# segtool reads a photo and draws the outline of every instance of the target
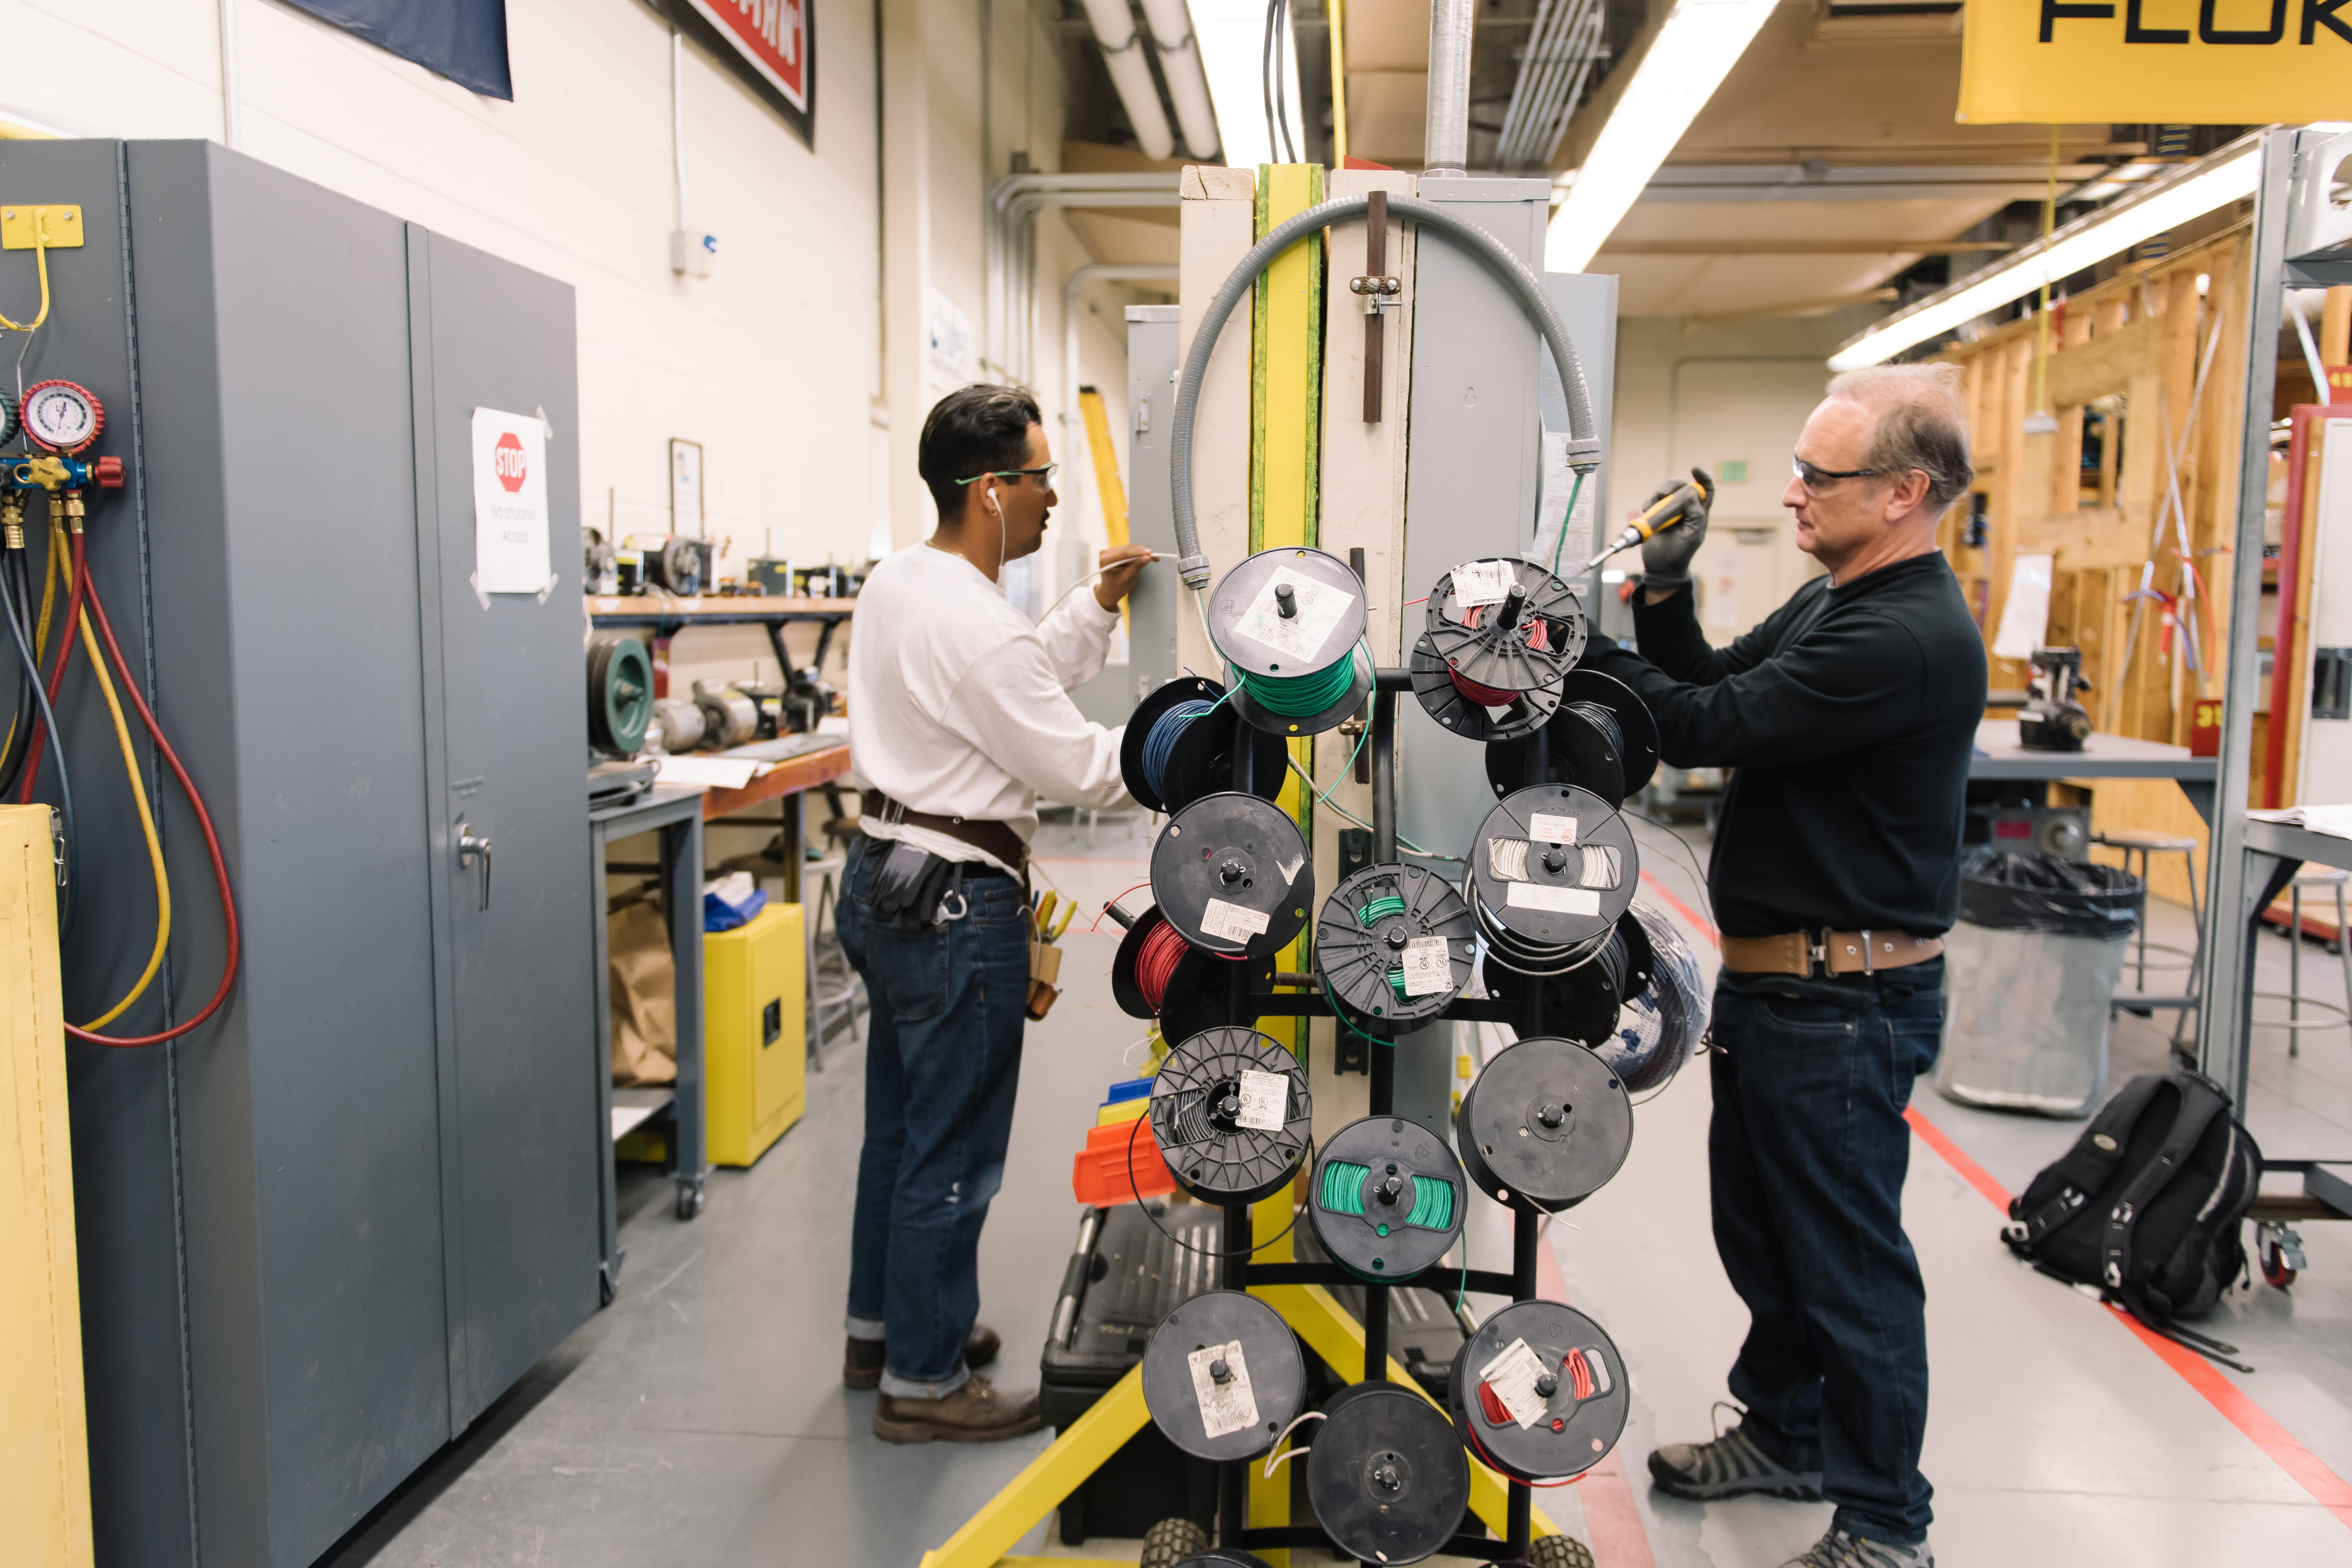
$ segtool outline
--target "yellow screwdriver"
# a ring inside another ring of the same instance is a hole
[[[1584,570],[1591,571],[1613,555],[1645,542],[1665,529],[1681,523],[1693,505],[1706,505],[1711,499],[1711,489],[1695,470],[1693,480],[1681,485],[1655,502],[1631,523],[1616,541],[1589,560]]]

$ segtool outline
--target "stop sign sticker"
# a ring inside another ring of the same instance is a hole
[[[548,428],[537,416],[478,407],[472,415],[472,444],[476,545],[472,585],[486,610],[494,594],[527,594],[543,597],[554,584],[547,463]]]
[[[528,462],[520,437],[510,430],[500,433],[493,449],[492,470],[504,490],[509,494],[519,493],[528,475]]]

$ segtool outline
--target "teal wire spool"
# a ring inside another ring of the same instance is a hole
[[[1373,664],[1362,646],[1367,622],[1366,587],[1344,561],[1307,546],[1264,551],[1246,559],[1217,583],[1205,607],[1206,626],[1235,688],[1230,703],[1250,724],[1283,737],[1311,735],[1330,729],[1361,709],[1374,684]]]
[[[1382,1040],[1439,1015],[1469,981],[1476,952],[1476,923],[1466,903],[1442,877],[1423,868],[1383,863],[1362,868],[1343,881],[1321,907],[1316,932],[1316,961],[1328,989],[1349,1026]]]
[[[1446,1143],[1417,1122],[1392,1117],[1373,1117],[1349,1124],[1328,1142],[1318,1160],[1308,1206],[1310,1225],[1328,1255],[1356,1277],[1374,1283],[1407,1280],[1437,1263],[1460,1236],[1467,1184],[1461,1164]]]

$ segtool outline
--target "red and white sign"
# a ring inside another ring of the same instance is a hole
[[[528,465],[519,435],[512,431],[500,432],[493,450],[492,471],[506,492],[512,494],[520,490],[528,473]]]
[[[778,92],[803,113],[808,110],[809,50],[805,12],[801,0],[691,0],[694,6]]]

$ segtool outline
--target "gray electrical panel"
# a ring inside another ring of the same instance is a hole
[[[109,418],[94,452],[121,457],[130,485],[92,500],[86,549],[126,654],[212,811],[238,901],[243,970],[223,1011],[169,1047],[68,1047],[85,1364],[100,1563],[307,1565],[596,1309],[598,1127],[589,923],[601,912],[588,875],[572,289],[206,142],[0,142],[0,200],[80,205],[88,243],[49,257],[55,307],[25,354],[24,379],[71,378],[99,394]],[[153,904],[136,816],[101,700],[80,660],[59,701],[81,823],[80,915],[63,948],[68,1017],[80,1021],[112,1005],[142,967]],[[475,594],[471,416],[477,406],[544,416],[553,582],[545,595]],[[141,735],[137,751],[173,877],[174,923],[165,973],[108,1032],[145,1035],[202,1007],[222,969],[224,933],[197,822]],[[492,853],[460,864],[460,824]],[[12,288],[31,258],[9,252],[0,268]]]
[[[1129,534],[1131,541],[1169,555],[1170,559],[1141,574],[1129,598],[1131,682],[1128,706],[1175,677],[1181,591],[1173,568],[1175,550],[1169,439],[1177,378],[1181,308],[1173,304],[1127,307],[1130,446]]]

